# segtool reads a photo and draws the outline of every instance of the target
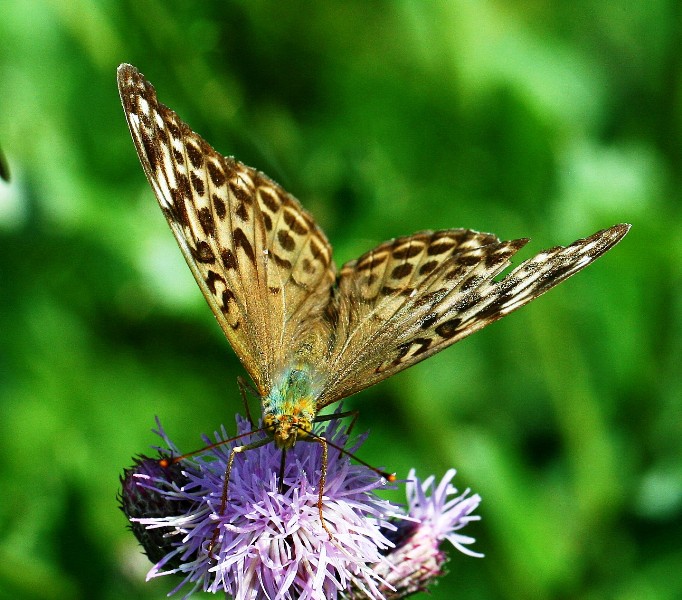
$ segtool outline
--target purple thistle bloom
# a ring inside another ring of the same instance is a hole
[[[375,572],[384,582],[379,588],[385,600],[396,600],[426,589],[437,577],[443,575],[443,566],[447,560],[447,555],[440,548],[443,540],[447,540],[457,549],[470,556],[483,557],[465,546],[476,540],[456,532],[473,520],[480,520],[480,516],[470,515],[480,505],[481,497],[477,494],[471,495],[468,489],[461,494],[450,484],[457,471],[451,468],[428,496],[436,478],[432,475],[422,482],[417,478],[414,469],[409,472],[407,483],[408,513],[397,523],[398,528],[387,535],[394,543],[394,547],[386,555],[387,562],[378,563],[374,568]],[[355,599],[363,598],[362,592],[353,588],[345,597]]]
[[[353,464],[347,456],[329,446],[322,515],[333,536],[332,540],[321,525],[318,507],[322,446],[317,443],[301,442],[287,452],[283,480],[280,484],[281,451],[271,443],[235,456],[228,489],[229,499],[224,514],[220,514],[224,476],[231,448],[258,439],[259,433],[216,447],[196,458],[162,469],[157,459],[139,459],[122,477],[122,508],[131,522],[134,533],[154,564],[147,579],[172,573],[184,578],[173,592],[189,584],[185,598],[198,589],[213,592],[225,592],[238,600],[315,600],[343,598],[399,598],[422,588],[440,572],[445,556],[437,546],[445,538],[467,554],[477,555],[462,546],[474,540],[455,532],[475,517],[469,515],[481,501],[478,496],[447,498],[455,492],[450,483],[455,471],[451,471],[430,497],[426,497],[433,478],[422,484],[410,473],[409,513],[376,495],[375,490],[386,487],[386,481],[366,466]],[[348,441],[340,421],[332,420],[316,433],[342,448]],[[161,455],[180,455],[159,424],[158,432],[168,448]],[[251,427],[247,420],[237,418],[238,433],[248,433]],[[364,440],[363,435],[346,451],[355,452]],[[224,430],[214,436],[218,442],[227,438]],[[216,543],[208,552],[217,529]]]

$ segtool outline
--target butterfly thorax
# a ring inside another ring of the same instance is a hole
[[[306,439],[312,428],[312,424],[316,414],[316,395],[313,390],[313,379],[310,367],[306,364],[298,364],[294,367],[286,369],[279,383],[275,385],[269,394],[262,399],[263,421],[266,430],[273,438],[277,447],[287,449],[293,447],[298,440]]]

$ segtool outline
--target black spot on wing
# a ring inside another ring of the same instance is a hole
[[[394,279],[401,279],[407,277],[411,273],[413,269],[413,265],[409,263],[402,263],[394,268],[390,276]]]
[[[215,224],[212,213],[208,207],[203,207],[198,211],[198,215],[201,226],[203,231],[206,236],[215,236]]]
[[[222,170],[210,159],[207,163],[207,169],[212,181],[213,185],[217,187],[221,187],[225,183],[226,177]]]
[[[216,215],[220,220],[224,220],[226,213],[226,209],[224,201],[219,197],[215,194],[213,194],[212,199],[214,208]]]
[[[233,233],[235,248],[241,247],[248,258],[254,265],[256,261],[254,250],[253,247],[241,228],[236,228]]]
[[[185,145],[188,156],[193,166],[198,169],[202,166],[203,162],[203,156],[200,149],[195,146],[193,142],[188,141]]]
[[[399,259],[399,260],[411,258],[421,253],[424,247],[420,244],[409,244],[404,246],[393,251],[392,255],[394,259]]]
[[[232,270],[237,268],[237,262],[233,252],[227,248],[223,248],[221,251],[221,258],[223,265],[226,270]]]
[[[288,251],[292,251],[295,247],[295,240],[286,230],[282,229],[278,231],[277,236],[279,242],[284,249]]]
[[[457,333],[458,329],[462,322],[460,318],[453,318],[439,325],[435,329],[436,333],[443,338],[448,339],[452,337]]]
[[[203,240],[198,242],[196,249],[193,249],[192,253],[193,257],[197,262],[211,264],[215,262],[215,256],[211,248],[207,242]]]
[[[226,288],[226,283],[224,278],[218,273],[212,270],[209,270],[205,280],[208,287],[212,294],[217,294],[216,282],[221,282]]]
[[[196,176],[194,172],[191,172],[191,175],[190,175],[193,188],[199,196],[203,196],[205,193],[205,188],[204,181],[200,178]]]

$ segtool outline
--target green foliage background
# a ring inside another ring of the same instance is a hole
[[[682,3],[660,0],[620,2],[537,0],[316,2],[129,0],[3,0],[0,9],[0,146],[8,158],[12,182],[0,184],[0,598],[163,598],[175,583],[170,578],[144,583],[147,564],[116,505],[118,475],[135,454],[149,449],[155,414],[183,449],[197,448],[201,434],[232,423],[240,404],[235,378],[242,371],[187,270],[139,166],[114,85],[116,65],[131,61],[155,84],[160,97],[218,149],[266,172],[302,200],[332,239],[338,265],[386,239],[426,228],[471,227],[508,238],[533,236],[522,257],[620,222],[632,222],[633,230],[618,248],[535,304],[348,402],[362,410],[358,428],[373,430],[361,456],[404,475],[414,465],[422,476],[457,467],[459,484],[483,495],[482,521],[469,527],[485,560],[450,553],[449,574],[432,593],[435,599],[681,598],[682,574],[681,227]]]

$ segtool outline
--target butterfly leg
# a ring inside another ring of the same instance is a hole
[[[322,457],[321,472],[318,489],[318,501],[317,505],[321,524],[323,528],[329,536],[330,541],[334,539],[332,532],[330,530],[326,524],[323,514],[323,498],[328,462],[328,445],[326,439],[320,437],[315,440],[322,445]]]
[[[242,399],[246,415],[252,427],[254,427],[254,422],[251,415],[249,406],[247,398],[247,393],[250,392],[254,395],[258,396],[258,394],[254,388],[250,384],[247,380],[240,376],[238,376],[237,381]]]
[[[341,446],[327,441],[326,439],[311,432],[307,432],[311,442],[314,441],[323,445],[323,473],[322,482],[326,473],[327,450],[325,446],[330,445],[341,453],[346,455],[368,468],[381,477],[385,478],[387,481],[392,482],[396,481],[395,473],[390,473],[372,466]],[[313,421],[316,422],[328,421],[336,418],[340,418],[353,415],[353,420],[346,432],[350,432],[358,416],[358,411],[349,411],[347,412],[339,413],[328,415],[317,416]]]
[[[281,452],[280,469],[279,482],[278,487],[278,491],[281,495],[284,491],[284,474],[286,459],[286,450],[284,447]]]
[[[229,499],[229,482],[232,468],[236,455],[243,452],[263,446],[271,441],[268,437],[248,444],[234,447],[231,451],[228,460],[223,482],[220,508],[217,516],[219,520],[225,513]],[[213,551],[217,542],[221,527],[219,522],[215,528],[207,550],[208,557],[215,560],[217,559]]]

